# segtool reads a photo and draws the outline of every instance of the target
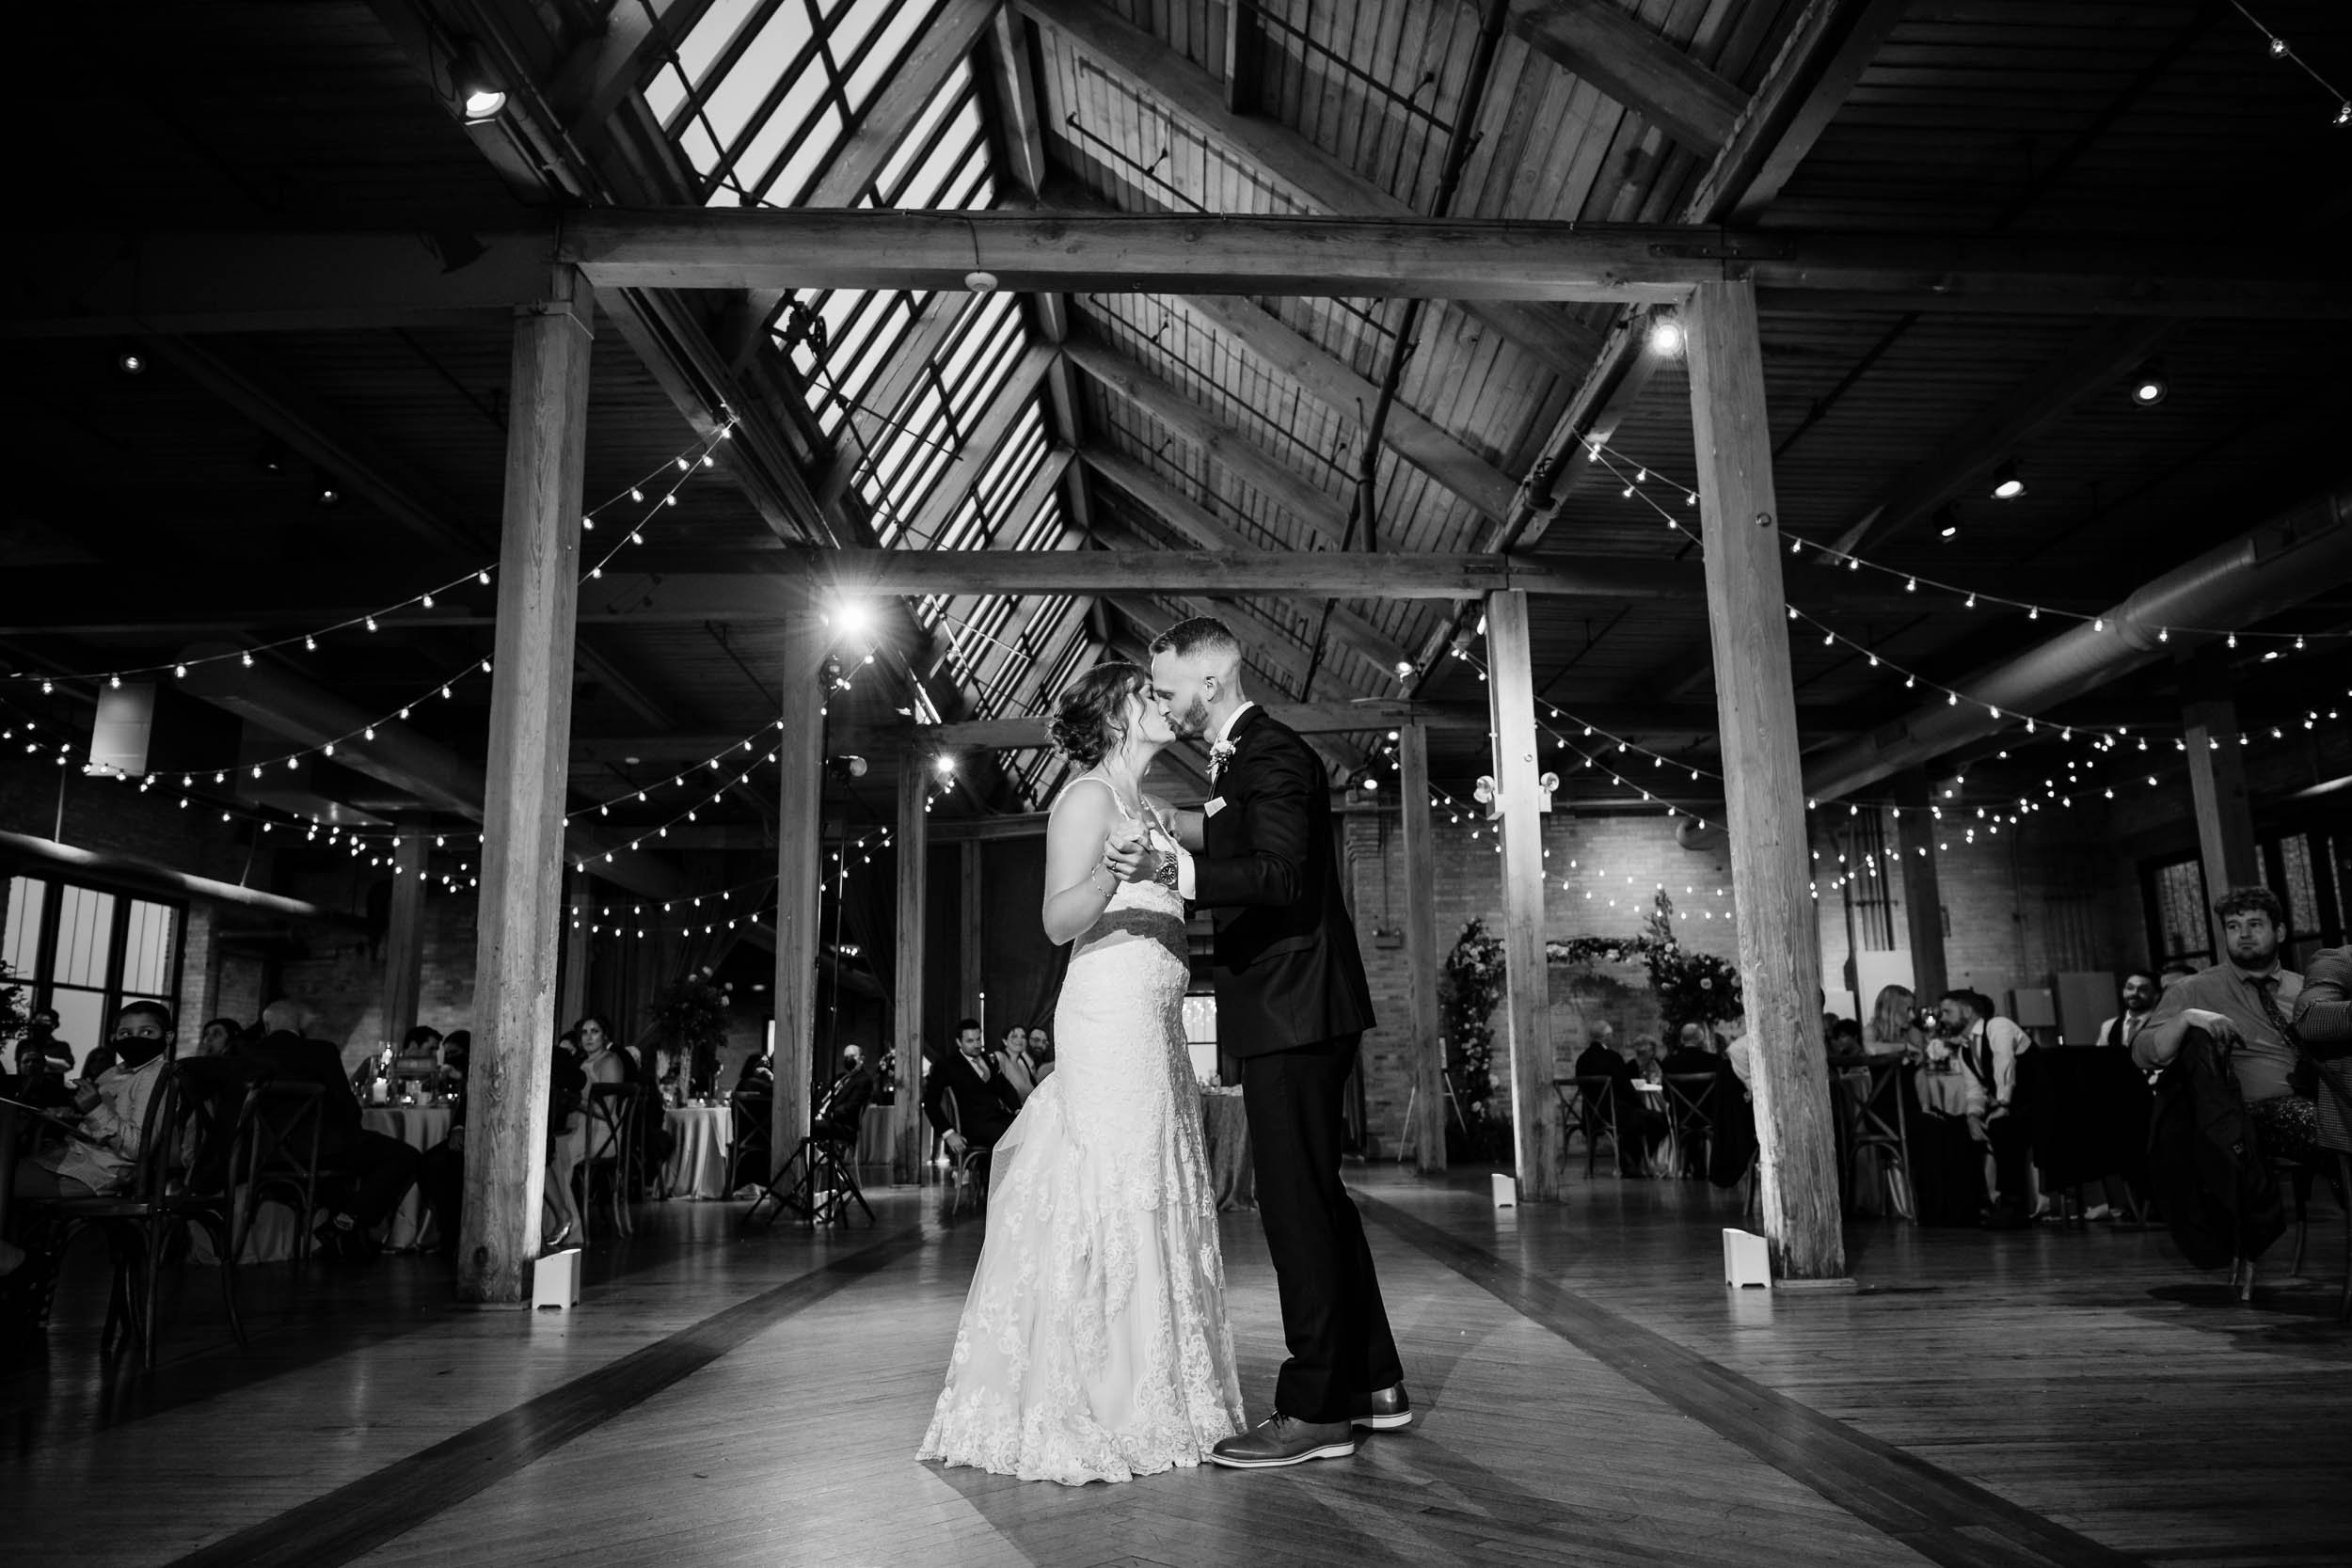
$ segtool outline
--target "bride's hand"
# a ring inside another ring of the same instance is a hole
[[[1103,859],[1103,865],[1122,882],[1135,882],[1149,877],[1155,860],[1144,836],[1138,835],[1131,839],[1105,841]]]

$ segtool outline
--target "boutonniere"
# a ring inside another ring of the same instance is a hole
[[[1209,777],[1213,785],[1217,782],[1222,771],[1232,760],[1236,752],[1236,745],[1231,741],[1219,741],[1211,747],[1209,756]]]

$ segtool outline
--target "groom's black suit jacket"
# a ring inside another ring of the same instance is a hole
[[[1195,902],[1211,910],[1216,931],[1213,960],[1220,1052],[1237,1057],[1256,1056],[1368,1029],[1375,1022],[1360,951],[1343,895],[1329,806],[1327,775],[1317,753],[1262,707],[1252,706],[1237,719],[1230,738],[1235,748],[1204,808],[1203,852],[1195,858]]]

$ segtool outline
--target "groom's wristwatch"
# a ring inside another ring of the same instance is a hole
[[[1152,881],[1170,890],[1177,890],[1180,885],[1179,863],[1177,856],[1173,852],[1162,851],[1152,877]]]

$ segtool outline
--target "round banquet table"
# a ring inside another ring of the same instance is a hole
[[[370,1105],[363,1109],[361,1122],[365,1130],[393,1137],[422,1153],[446,1140],[453,1120],[453,1110],[440,1106]],[[380,1240],[390,1250],[415,1250],[429,1245],[435,1237],[435,1225],[420,1190],[412,1185],[389,1221]]]
[[[691,1105],[665,1109],[664,1119],[674,1145],[663,1170],[662,1196],[714,1200],[729,1196],[726,1185],[732,1145],[732,1112],[728,1106]]]
[[[1205,1158],[1210,1184],[1220,1211],[1255,1208],[1254,1162],[1241,1091],[1237,1088],[1203,1088],[1200,1096]]]
[[[453,1112],[442,1106],[367,1105],[362,1109],[362,1129],[393,1137],[422,1152],[446,1140],[453,1123]],[[299,1240],[296,1212],[288,1204],[270,1196],[257,1204],[240,1261],[246,1263],[284,1261],[296,1257]],[[437,1230],[419,1191],[413,1185],[377,1236],[389,1250],[418,1250],[433,1244]],[[200,1264],[216,1263],[209,1237],[197,1226],[189,1228],[192,1259]]]

